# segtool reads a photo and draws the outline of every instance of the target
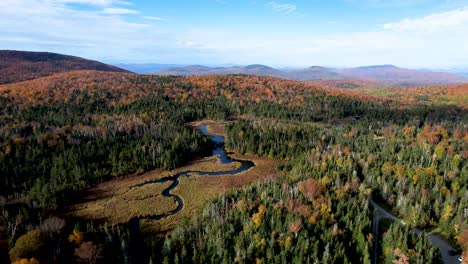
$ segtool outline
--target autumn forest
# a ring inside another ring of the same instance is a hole
[[[0,263],[331,263],[457,263],[468,259],[468,84],[409,87],[387,86],[353,80],[327,81],[299,81],[245,74],[189,76],[147,75],[86,69],[87,70],[42,73],[34,79],[17,71],[0,90]]]

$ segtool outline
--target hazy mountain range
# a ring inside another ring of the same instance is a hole
[[[146,74],[158,73],[173,68],[183,67],[187,65],[173,64],[168,64],[148,63],[144,63],[140,64],[134,63],[116,63],[118,64],[113,64],[118,67],[135,73]]]
[[[411,86],[452,84],[453,83],[468,83],[468,74],[456,74],[448,72],[423,70],[404,69],[391,65],[368,66],[353,68],[331,68],[316,66],[303,69],[278,69],[258,64],[242,66],[211,67],[198,65],[184,66],[173,64],[118,64],[114,66],[95,61],[72,56],[46,52],[35,52],[0,50],[0,84],[29,80],[50,75],[56,73],[78,70],[90,70],[122,72],[151,73],[165,75],[180,75],[184,76],[197,75],[240,74],[269,76],[302,81],[323,80],[354,80],[375,82],[394,85]]]
[[[409,86],[432,85],[460,83],[468,82],[468,78],[457,74],[439,71],[417,70],[400,68],[392,65],[382,65],[340,69],[315,66],[303,69],[293,70],[285,70],[277,69],[263,65],[236,66],[234,67],[209,67],[197,65],[178,67],[172,68],[158,72],[158,74],[167,75],[183,75],[187,76],[192,75],[225,74],[244,74],[270,76],[298,80],[340,80],[351,79],[371,81],[395,85]]]

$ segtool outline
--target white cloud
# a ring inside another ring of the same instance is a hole
[[[52,41],[42,40],[24,37],[7,37],[3,39],[6,42],[16,43],[29,44],[43,45],[54,46],[62,46],[64,45],[82,47],[91,47],[96,46],[92,44],[80,43],[71,43],[60,41]]]
[[[167,19],[161,17],[153,16],[143,16],[144,19],[156,21],[167,21]]]
[[[243,64],[256,63],[275,65],[281,64],[306,66],[307,65],[326,65],[353,66],[379,64],[394,64],[405,67],[441,67],[465,64],[468,58],[468,20],[466,20],[467,8],[434,14],[425,17],[409,19],[386,24],[379,30],[364,32],[323,33],[319,35],[314,35],[290,32],[271,32],[253,33],[229,31],[221,29],[191,31],[186,37],[197,44],[196,48],[203,51],[209,51],[221,54],[226,61]]]
[[[125,16],[103,14],[102,10],[109,9],[132,10],[118,7],[123,1],[106,0],[0,0],[0,49],[44,50],[74,55],[111,62],[151,62],[174,63],[232,63],[243,64],[260,63],[272,65],[294,65],[298,66],[315,65],[348,65],[393,64],[406,67],[437,67],[464,64],[468,61],[468,33],[467,8],[386,23],[377,30],[365,32],[353,32],[313,34],[293,30],[280,32],[266,28],[241,29],[237,31],[224,28],[196,28],[191,24],[184,28],[170,27],[169,23],[151,23],[150,21],[164,21],[162,17],[143,14],[133,16],[131,21]],[[269,8],[285,15],[299,15],[295,5],[270,2]],[[74,7],[76,3],[89,5],[85,9]],[[127,11],[110,13],[129,14]]]
[[[286,3],[278,3],[274,1],[273,1],[266,3],[266,6],[276,12],[284,14],[289,14],[287,15],[294,13],[297,9],[297,7],[295,5]]]
[[[344,1],[356,4],[364,5],[374,7],[402,7],[413,6],[422,4],[427,3],[435,0],[344,0]],[[447,1],[455,1],[453,0],[444,0]],[[442,0],[436,0],[439,1],[444,1]]]
[[[147,53],[158,55],[160,50],[167,53],[167,47],[174,46],[177,40],[171,35],[154,25],[127,21],[124,16],[111,16],[104,14],[98,9],[76,9],[64,3],[53,1],[23,0],[19,1],[11,0],[0,0],[0,49],[42,50],[70,54],[94,59],[110,61],[140,60],[148,58]]]
[[[45,0],[47,1],[60,3],[75,4],[82,4],[100,6],[107,6],[115,4],[131,5],[131,2],[119,0]]]
[[[117,15],[122,15],[135,14],[139,14],[139,12],[135,10],[123,8],[106,8],[100,12],[104,14]]]
[[[128,1],[122,0],[38,0],[35,2],[41,2],[45,4],[79,4],[97,6],[102,6],[121,5],[131,5],[132,3]],[[22,0],[3,0],[1,1],[20,2],[25,2]]]
[[[399,31],[410,31],[429,32],[451,30],[455,30],[466,29],[468,26],[468,8],[463,8],[465,9],[460,9],[441,13],[433,14],[427,16],[422,18],[410,19],[405,19],[401,21],[394,23],[388,23],[384,25],[384,29],[388,30]]]

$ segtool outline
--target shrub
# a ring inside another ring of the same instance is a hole
[[[41,259],[45,252],[47,244],[47,235],[39,230],[32,230],[20,237],[16,242],[14,247],[10,251],[10,257],[12,261],[20,260],[24,258],[26,259],[30,259],[35,257]]]

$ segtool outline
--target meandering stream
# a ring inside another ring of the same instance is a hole
[[[233,162],[238,162],[242,164],[239,168],[225,171],[217,171],[213,172],[207,171],[185,171],[177,173],[177,174],[160,179],[146,182],[130,187],[130,189],[138,188],[146,185],[159,183],[172,182],[172,184],[161,193],[165,197],[171,197],[177,202],[177,208],[169,212],[159,215],[141,216],[135,217],[132,221],[145,219],[154,220],[159,220],[178,213],[183,209],[184,205],[183,200],[177,195],[171,193],[171,191],[179,185],[179,177],[189,177],[193,174],[197,174],[203,176],[208,176],[231,175],[243,172],[256,165],[251,161],[241,160],[237,160],[229,157],[224,149],[224,137],[222,136],[210,134],[207,130],[207,126],[202,124],[201,130],[204,135],[211,137],[215,144],[212,153],[213,156],[218,155],[221,164],[229,164]]]

